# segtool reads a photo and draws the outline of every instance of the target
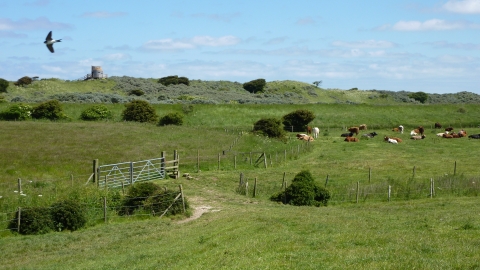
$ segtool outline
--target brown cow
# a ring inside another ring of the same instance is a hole
[[[424,135],[424,131],[425,131],[423,126],[420,126],[417,128],[419,132],[418,133],[422,135]]]
[[[349,142],[357,142],[360,140],[358,138],[354,137],[346,137],[344,141]]]
[[[442,125],[438,122],[436,122],[435,125],[435,129],[440,128],[442,128]]]
[[[452,134],[445,134],[447,133],[443,134],[443,138],[454,138]]]
[[[458,133],[459,137],[467,137],[467,135],[466,131],[462,129],[462,131],[461,129]]]
[[[367,130],[367,125],[366,124],[363,124],[359,125],[359,130]]]
[[[453,131],[454,128],[452,127],[448,127],[444,129],[446,130],[444,131],[450,131],[448,132]]]
[[[307,134],[311,134],[312,132],[312,127],[311,126],[307,126]]]
[[[357,136],[359,132],[359,127],[351,127],[347,129],[349,130],[348,131],[352,133],[355,133]]]
[[[384,139],[386,141],[388,141],[388,139],[392,139],[397,141],[398,143],[402,142],[402,139],[401,139],[397,137],[391,137],[385,136]]]

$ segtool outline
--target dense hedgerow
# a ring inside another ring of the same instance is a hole
[[[104,105],[94,105],[84,110],[81,114],[80,119],[88,121],[93,121],[111,119],[112,117],[112,112]]]
[[[122,114],[123,120],[127,121],[146,122],[157,122],[158,116],[155,110],[148,102],[141,100],[135,100],[125,105],[126,107]]]
[[[69,118],[64,114],[63,108],[58,100],[52,100],[40,104],[37,106],[33,108],[31,116],[35,119],[45,119],[54,120],[65,119]]]
[[[285,132],[283,129],[281,121],[277,119],[273,118],[264,118],[266,119],[261,119],[259,120],[254,124],[253,131],[262,134],[262,135],[274,138],[281,138],[285,136]]]
[[[6,110],[1,112],[0,113],[0,120],[15,121],[19,121],[26,120],[30,118],[31,118],[31,114],[33,109],[30,105],[19,104],[15,104],[11,106]]]
[[[308,170],[305,170],[300,172],[296,175],[292,181],[291,185],[286,188],[285,190],[271,196],[271,200],[293,205],[298,206],[326,206],[331,196],[330,192],[324,188],[314,181],[313,177]]]
[[[54,227],[57,231],[67,230],[74,231],[84,227],[87,221],[85,215],[85,211],[81,205],[77,202],[72,200],[64,200],[56,203],[51,206],[51,216]]]
[[[20,225],[18,233],[25,235],[45,234],[53,230],[54,226],[53,222],[51,218],[51,213],[49,208],[43,207],[34,207],[36,208],[20,209]],[[18,210],[15,214],[15,218],[10,221],[9,228],[14,231],[17,231],[18,219],[19,213]]]
[[[160,118],[158,125],[162,126],[169,125],[183,125],[183,115],[177,112],[173,112],[175,113],[171,113],[167,114]]]

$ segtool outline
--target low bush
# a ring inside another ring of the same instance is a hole
[[[78,202],[71,200],[64,200],[56,203],[52,205],[51,210],[51,216],[54,227],[57,231],[67,230],[74,231],[84,227],[87,221],[85,216],[85,212],[82,206]]]
[[[145,94],[145,92],[140,89],[133,89],[135,90],[131,90],[129,93],[129,95],[141,96]]]
[[[151,196],[153,196],[158,193],[161,188],[153,183],[149,182],[143,182],[130,186],[127,192],[127,196],[123,199],[122,205],[119,211],[119,215],[131,215],[136,210],[143,206],[144,206],[146,200]]]
[[[44,234],[49,232],[53,230],[54,226],[51,217],[50,209],[43,207],[34,207],[36,208],[20,209],[20,225],[18,233],[25,235],[29,235]],[[15,214],[15,218],[10,222],[9,227],[12,231],[17,231],[18,217],[18,210]]]
[[[7,92],[7,89],[9,85],[9,82],[6,80],[2,78],[0,78],[0,93],[5,92]]]
[[[80,117],[82,120],[91,121],[103,120],[112,118],[112,112],[104,105],[93,105],[82,112]]]
[[[6,110],[1,112],[0,113],[0,120],[15,121],[19,121],[29,119],[31,116],[33,108],[31,106],[22,104],[14,104]]]
[[[160,118],[158,125],[162,126],[169,125],[183,125],[183,115],[179,113],[175,112],[174,113],[170,113]]]
[[[68,118],[64,113],[63,109],[59,101],[55,100],[51,100],[51,101],[44,102],[33,108],[31,116],[36,119],[44,119],[55,120],[66,119]]]
[[[285,136],[285,131],[283,130],[281,121],[277,119],[273,118],[264,118],[266,119],[261,119],[259,120],[254,124],[253,131],[262,134],[262,135],[274,138],[281,138]]]
[[[157,122],[158,116],[155,110],[148,102],[141,100],[135,100],[125,105],[125,109],[122,114],[123,120],[127,121],[146,122]]]
[[[298,206],[326,206],[331,196],[329,191],[321,186],[315,182],[310,172],[305,170],[297,174],[292,181],[291,185],[287,187],[284,191],[279,192],[271,196],[271,200],[293,205]]]
[[[14,85],[19,86],[23,86],[31,84],[33,82],[32,78],[28,77],[29,76],[25,76],[17,80],[14,84]]]

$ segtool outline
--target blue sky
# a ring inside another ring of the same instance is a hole
[[[124,76],[156,78],[172,75],[186,76],[190,79],[235,81],[242,82],[263,78],[268,81],[293,80],[311,83],[322,79],[322,88],[349,89],[355,87],[363,90],[422,91],[429,93],[452,93],[467,91],[480,94],[480,0],[364,0],[325,1],[321,0],[242,0],[112,1],[2,0],[0,4],[0,78],[14,81],[23,76],[38,76],[42,78],[78,79],[90,72],[93,65],[102,66],[104,73],[110,76]],[[43,43],[48,31],[53,31],[53,38],[63,41],[54,45],[55,53],[50,53]]]

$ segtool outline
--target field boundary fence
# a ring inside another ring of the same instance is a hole
[[[167,214],[170,209],[178,202],[183,213],[186,213],[186,204],[182,185],[179,185],[179,191],[165,191],[160,194],[148,197],[124,197],[136,201],[149,201],[149,203],[139,206],[130,206],[120,205],[118,200],[105,196],[100,198],[97,203],[82,203],[88,221],[87,224],[96,224],[100,222],[107,223],[112,220],[119,219],[145,217],[162,217]],[[22,213],[35,208],[23,207],[17,207],[17,211],[13,211],[0,213],[0,232],[7,231],[19,232],[22,224]],[[43,207],[52,211],[55,207]]]

